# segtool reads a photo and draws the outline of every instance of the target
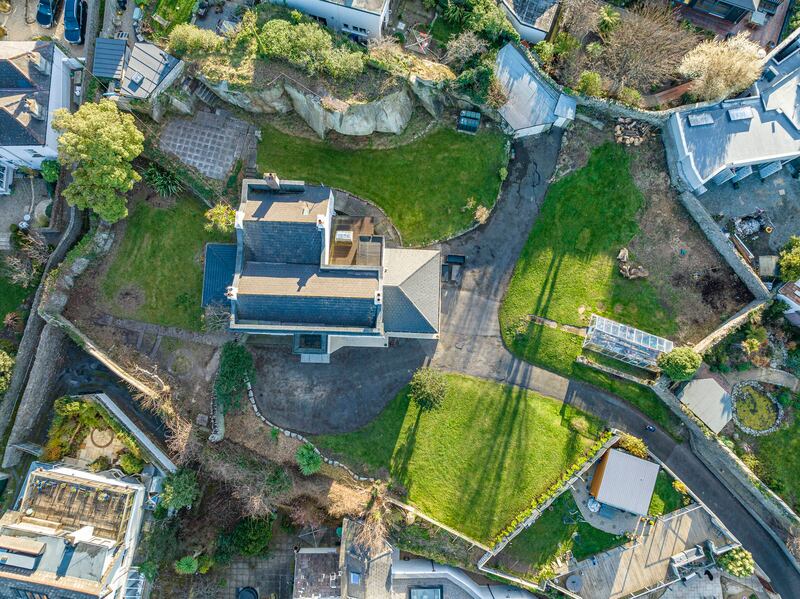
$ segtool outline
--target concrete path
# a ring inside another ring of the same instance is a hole
[[[785,371],[771,368],[758,368],[745,371],[732,371],[723,375],[732,385],[744,381],[756,381],[785,387],[793,392],[797,392],[800,388],[800,381],[797,377],[790,373]]]
[[[498,309],[518,258],[541,206],[560,146],[560,133],[552,132],[546,136],[518,141],[515,146],[517,159],[511,167],[502,198],[486,226],[443,246],[443,253],[459,253],[467,256],[467,267],[460,288],[446,288],[443,293],[441,337],[432,363],[439,368],[521,386],[552,397],[604,419],[609,425],[644,438],[652,452],[680,477],[714,512],[753,555],[772,580],[775,588],[784,598],[800,597],[800,575],[772,537],[694,454],[688,442],[680,444],[660,429],[652,434],[645,429],[654,423],[628,403],[594,387],[565,378],[517,359],[507,351],[500,336]]]

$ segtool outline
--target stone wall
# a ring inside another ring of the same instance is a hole
[[[40,432],[43,416],[49,413],[49,407],[54,399],[54,391],[57,379],[63,367],[67,344],[67,338],[61,330],[47,323],[43,329],[25,390],[20,402],[3,457],[2,468],[17,467],[23,454],[11,445],[28,441],[36,441],[35,436]]]

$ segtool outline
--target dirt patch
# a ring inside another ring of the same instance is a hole
[[[145,296],[143,291],[138,287],[134,285],[130,285],[120,290],[115,299],[118,306],[127,313],[134,313],[145,303]]]
[[[631,172],[637,186],[644,194],[645,204],[639,215],[640,231],[628,245],[632,259],[650,272],[648,279],[654,287],[665,310],[672,314],[679,330],[670,337],[678,343],[697,342],[752,299],[749,291],[711,245],[681,204],[668,176],[663,145],[660,135],[654,134],[639,146],[629,146],[627,150],[631,157]],[[600,130],[584,122],[576,121],[573,127],[565,136],[555,178],[559,178],[584,166],[594,147],[613,140],[613,121],[605,121],[605,128]]]

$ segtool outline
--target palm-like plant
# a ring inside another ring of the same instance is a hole
[[[604,6],[600,8],[599,13],[598,29],[603,36],[607,35],[619,26],[621,19],[620,13],[609,6]]]
[[[181,182],[174,173],[165,170],[152,163],[144,172],[144,179],[161,197],[168,197],[177,194],[182,188]]]

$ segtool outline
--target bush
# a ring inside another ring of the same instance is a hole
[[[624,434],[620,437],[619,444],[620,448],[637,457],[644,459],[648,459],[648,451],[646,445],[642,439],[629,434]]]
[[[580,47],[580,41],[575,37],[565,31],[561,31],[556,36],[554,44],[554,54],[559,57],[576,52]]]
[[[326,53],[324,57],[324,67],[326,72],[336,79],[353,79],[363,72],[364,68],[364,56],[361,52],[356,52],[341,48],[335,48]]]
[[[727,572],[734,576],[744,578],[751,576],[755,570],[755,563],[750,552],[740,547],[738,547],[722,555],[718,560],[719,565]]]
[[[162,197],[169,197],[175,195],[182,189],[182,185],[179,179],[173,172],[167,171],[152,163],[145,171],[143,176],[146,182]]]
[[[623,87],[619,92],[617,97],[622,102],[630,106],[637,107],[641,106],[642,102],[642,94],[637,90],[630,87]]]
[[[255,371],[252,356],[244,345],[231,341],[222,346],[219,370],[214,385],[214,392],[219,403],[225,413],[232,409],[239,409],[242,395],[246,390],[248,381],[252,384],[255,380]]]
[[[308,476],[315,474],[320,470],[322,463],[322,458],[315,450],[313,446],[309,443],[306,443],[299,447],[295,456],[296,461],[300,470],[303,475]]]
[[[800,277],[800,236],[792,236],[780,251],[779,257],[780,273],[782,280],[787,281],[797,281]]]
[[[109,469],[111,465],[111,462],[107,456],[102,455],[92,462],[89,466],[90,471],[95,472],[99,472],[104,471]]]
[[[211,231],[215,229],[223,233],[229,233],[233,232],[235,225],[236,210],[229,204],[225,202],[219,202],[205,212],[205,216],[208,221],[205,226],[206,231]]]
[[[0,350],[0,395],[6,392],[10,383],[15,361],[13,357],[5,351]]]
[[[266,518],[247,518],[238,522],[231,534],[231,541],[233,549],[242,556],[262,556],[266,554],[272,533],[273,516]]]
[[[599,73],[592,71],[583,71],[579,77],[576,87],[577,91],[591,97],[602,97],[604,94],[602,79]]]
[[[505,181],[508,175],[508,171],[506,167],[500,167],[499,172],[499,177],[501,182]]]
[[[548,41],[542,41],[535,44],[534,49],[536,53],[544,64],[547,65],[551,64],[555,57],[555,47],[553,43]]]
[[[192,575],[197,572],[199,565],[198,560],[194,557],[190,555],[181,558],[175,562],[174,567],[176,573],[183,575]]]
[[[200,491],[195,472],[190,470],[182,469],[168,475],[165,480],[161,497],[162,502],[166,507],[178,510],[192,505],[199,497]]]
[[[209,572],[215,563],[214,557],[204,554],[198,557],[198,572],[201,574],[205,574]]]
[[[178,24],[172,30],[169,35],[168,42],[168,50],[173,54],[179,57],[186,55],[190,56],[194,55],[211,53],[219,48],[222,38],[210,30],[201,29],[191,24]]]
[[[445,399],[447,392],[447,380],[445,375],[441,372],[428,367],[422,367],[415,372],[409,384],[409,398],[418,406],[421,411],[428,411],[438,408]]]
[[[689,491],[688,487],[681,481],[675,479],[672,484],[674,490],[682,495],[688,495]]]
[[[494,78],[494,73],[492,67],[483,63],[473,68],[464,70],[458,77],[456,81],[458,88],[465,92],[469,97],[477,103],[482,104],[488,102],[490,87]]]
[[[60,166],[57,160],[47,159],[42,162],[41,167],[41,174],[44,181],[51,184],[57,182],[60,174]]]
[[[119,467],[128,475],[141,473],[145,465],[145,461],[129,452],[124,452],[119,458]]]
[[[680,73],[693,80],[692,92],[699,100],[720,100],[737,93],[749,87],[760,75],[762,69],[761,46],[749,39],[749,34],[743,32],[722,41],[710,40],[702,42],[684,56],[680,66]]]
[[[675,348],[669,352],[660,354],[657,360],[657,364],[661,368],[665,375],[674,381],[683,381],[690,380],[694,375],[700,366],[703,358],[692,348],[687,346]]]
[[[776,299],[771,301],[763,311],[763,319],[769,323],[777,323],[782,321],[784,317],[784,312],[789,309],[789,305],[784,300]]]

